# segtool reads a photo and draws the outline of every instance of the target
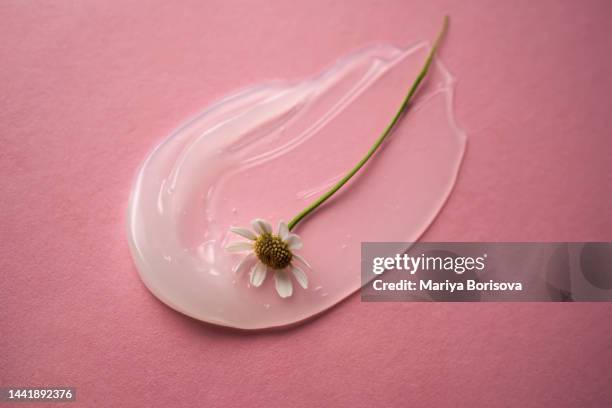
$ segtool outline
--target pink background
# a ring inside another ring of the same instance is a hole
[[[228,92],[271,78],[302,79],[328,65],[339,56],[376,40],[402,45],[433,37],[445,12],[453,22],[440,56],[457,78],[456,119],[468,131],[469,147],[455,192],[424,238],[428,240],[612,240],[610,107],[612,98],[612,3],[607,1],[478,1],[212,2],[61,1],[43,2],[17,0],[0,3],[0,162],[2,182],[0,268],[0,386],[72,385],[78,388],[78,406],[370,406],[604,406],[612,404],[612,307],[608,304],[362,304],[355,295],[322,316],[294,329],[250,335],[198,323],[165,307],[144,288],[129,256],[124,225],[128,197],[135,170],[152,147],[183,121]]]

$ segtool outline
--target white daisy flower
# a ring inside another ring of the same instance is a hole
[[[230,231],[249,240],[231,243],[225,249],[231,252],[249,252],[234,269],[237,274],[254,263],[250,272],[250,283],[257,288],[262,284],[268,273],[273,271],[276,290],[281,298],[286,298],[291,296],[293,292],[293,286],[290,273],[302,288],[306,289],[308,285],[308,279],[304,271],[296,264],[297,260],[306,267],[311,268],[307,261],[293,251],[302,248],[302,242],[299,236],[290,232],[287,224],[281,221],[278,227],[278,233],[274,234],[271,226],[266,220],[256,219],[251,222],[254,231],[245,228],[231,227]]]
[[[433,44],[422,68],[391,121],[366,154],[347,174],[326,192],[298,214],[287,224],[279,223],[278,233],[274,234],[269,223],[260,219],[253,220],[252,225],[255,232],[245,228],[231,227],[231,231],[249,240],[230,244],[226,247],[228,251],[237,252],[249,252],[243,260],[234,268],[238,272],[255,262],[250,273],[250,281],[253,286],[258,287],[263,283],[269,270],[273,271],[278,294],[283,298],[290,297],[293,292],[293,285],[289,275],[291,273],[300,285],[306,290],[309,281],[303,270],[295,264],[296,260],[310,268],[307,262],[292,251],[301,248],[302,244],[299,236],[289,231],[318,208],[348,182],[368,161],[391,133],[397,123],[410,105],[411,100],[427,74],[440,42],[448,26],[448,16],[445,16],[441,30]]]

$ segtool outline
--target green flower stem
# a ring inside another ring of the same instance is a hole
[[[399,108],[391,121],[364,157],[337,183],[315,201],[303,210],[290,221],[287,228],[291,230],[303,219],[316,209],[334,194],[358,172],[372,156],[391,132],[403,114],[407,109],[410,101],[421,83],[427,74],[434,56],[447,29],[448,25],[448,16],[445,16],[442,27],[429,53],[421,70]]]

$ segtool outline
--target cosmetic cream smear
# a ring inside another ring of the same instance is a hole
[[[386,45],[373,46],[347,56],[321,74],[298,83],[276,82],[250,88],[219,102],[170,135],[143,163],[133,189],[128,212],[128,233],[135,264],[146,286],[162,301],[178,311],[202,321],[242,329],[261,329],[294,324],[326,310],[360,288],[360,243],[368,241],[416,241],[439,212],[454,184],[466,145],[465,133],[454,123],[452,111],[453,78],[437,59],[403,119],[362,171],[295,230],[306,243],[300,252],[311,264],[308,290],[296,290],[291,298],[278,298],[271,278],[258,288],[250,288],[248,274],[237,275],[232,271],[242,255],[229,253],[224,248],[232,239],[228,227],[246,225],[257,216],[274,222],[290,219],[341,178],[365,154],[388,123],[420,69],[429,49],[428,43],[420,43],[405,50]]]

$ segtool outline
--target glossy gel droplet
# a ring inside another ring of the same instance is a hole
[[[373,46],[347,56],[322,73],[299,83],[277,82],[251,88],[220,101],[174,132],[150,154],[139,171],[131,196],[128,215],[128,234],[135,263],[145,284],[161,301],[181,312],[202,321],[243,329],[259,329],[289,325],[317,315],[360,288],[360,243],[368,241],[416,241],[438,213],[452,189],[465,150],[466,136],[456,125],[452,116],[453,78],[440,62],[436,60],[405,118],[366,165],[368,170],[361,172],[318,210],[316,216],[295,228],[305,243],[300,252],[313,265],[308,274],[311,289],[296,291],[291,298],[281,299],[276,295],[271,278],[258,288],[249,288],[247,274],[236,276],[232,270],[242,256],[225,252],[230,226],[248,225],[250,220],[261,216],[275,223],[292,217],[332,185],[361,158],[388,123],[422,65],[429,48],[425,42],[404,50],[386,45]]]

